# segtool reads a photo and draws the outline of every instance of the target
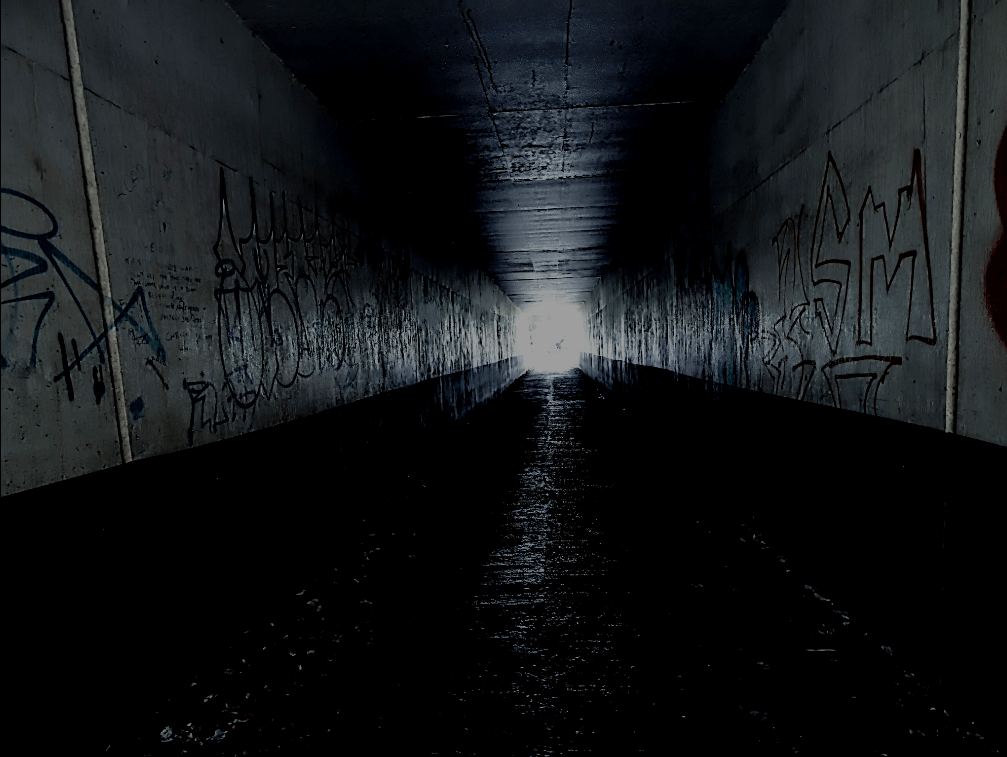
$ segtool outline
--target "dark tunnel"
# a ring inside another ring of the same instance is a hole
[[[1007,4],[996,0],[598,2],[594,0],[153,1],[148,3],[8,2],[2,8],[2,494],[7,513],[13,731],[36,754],[715,755],[1000,755],[1002,648],[996,628],[1007,439],[1003,160],[1007,143]]]

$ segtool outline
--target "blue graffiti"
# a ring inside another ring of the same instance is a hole
[[[38,341],[43,322],[56,300],[56,293],[47,287],[44,291],[21,295],[20,288],[26,280],[49,273],[50,268],[57,275],[76,307],[91,337],[91,343],[74,355],[74,361],[64,366],[62,371],[53,378],[59,382],[74,368],[79,368],[82,360],[93,351],[97,353],[100,365],[106,362],[101,343],[107,340],[108,331],[125,321],[131,326],[135,338],[143,337],[144,343],[150,346],[156,361],[166,364],[166,352],[154,326],[142,287],[138,286],[124,307],[113,300],[110,301],[115,320],[99,333],[89,319],[66,273],[72,274],[98,295],[104,308],[106,300],[96,282],[51,242],[58,232],[58,220],[45,205],[31,196],[9,188],[0,188],[0,193],[10,195],[30,203],[42,211],[50,221],[51,228],[43,233],[31,233],[0,225],[3,234],[35,242],[42,254],[10,246],[0,243],[0,253],[6,260],[10,276],[0,284],[0,290],[11,290],[11,297],[0,300],[0,304],[14,306],[10,328],[12,333],[17,321],[17,309],[21,303],[39,299],[45,302],[34,328],[29,366],[33,370],[37,365]],[[22,260],[34,266],[16,273],[14,260]],[[10,364],[6,356],[2,356],[2,368],[8,368]]]
[[[142,397],[137,397],[134,401],[129,404],[129,409],[135,422],[144,416],[144,402]]]

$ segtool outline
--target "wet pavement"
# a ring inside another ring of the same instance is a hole
[[[654,428],[577,370],[564,373],[527,373],[498,398],[453,426],[391,450],[372,446],[299,465],[295,445],[241,467],[230,461],[206,477],[203,494],[150,518],[104,526],[90,560],[65,591],[90,596],[77,610],[95,634],[68,652],[89,658],[72,678],[103,681],[87,695],[102,713],[80,737],[107,754],[393,754],[397,755],[722,754],[996,754],[1000,741],[965,712],[950,712],[900,653],[900,640],[857,610],[858,598],[780,547],[770,521],[728,504],[754,475],[742,466],[713,466],[673,428]],[[254,474],[268,460],[269,483]]]

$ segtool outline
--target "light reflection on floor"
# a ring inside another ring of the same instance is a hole
[[[561,702],[570,698],[605,696],[606,684],[597,682],[599,669],[609,669],[618,664],[613,658],[612,630],[622,622],[619,614],[597,599],[607,590],[607,558],[594,547],[589,520],[577,506],[583,495],[583,467],[586,455],[575,429],[583,413],[583,392],[578,390],[575,372],[536,372],[525,376],[526,391],[545,394],[545,403],[535,423],[535,446],[528,451],[526,464],[500,536],[501,546],[490,554],[479,594],[472,601],[479,610],[477,621],[489,636],[508,646],[517,655],[519,706],[528,713],[550,713],[551,718],[571,714]]]
[[[704,469],[700,447],[682,447],[673,494],[656,501],[653,487],[668,478],[668,459],[652,450],[650,418],[631,424],[621,405],[577,371],[527,373],[501,398],[452,432],[467,434],[453,446],[430,444],[426,450],[439,467],[419,465],[380,501],[327,531],[353,530],[341,549],[315,550],[315,561],[299,563],[293,549],[285,555],[284,597],[256,596],[262,608],[216,650],[208,647],[189,678],[153,698],[142,733],[161,753],[184,754],[195,744],[207,754],[326,754],[366,741],[375,754],[455,755],[666,754],[670,743],[682,754],[824,754],[841,739],[845,754],[862,753],[861,745],[895,745],[949,727],[930,706],[886,638],[878,638],[836,590],[811,579],[776,550],[772,534],[750,520],[719,516],[716,503],[689,494],[688,474],[710,481],[719,469]],[[736,476],[723,483],[728,491],[744,482]]]

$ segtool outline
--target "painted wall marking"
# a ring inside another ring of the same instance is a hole
[[[29,232],[0,225],[1,233],[36,243],[41,254],[0,243],[0,251],[6,262],[9,276],[0,283],[0,289],[5,295],[0,304],[10,306],[6,314],[9,320],[8,333],[13,336],[18,329],[20,308],[24,303],[38,301],[44,304],[34,326],[27,364],[32,371],[37,368],[38,341],[46,316],[57,299],[57,292],[45,285],[54,285],[57,291],[65,290],[92,340],[80,351],[75,339],[71,340],[73,359],[69,358],[62,333],[58,334],[62,370],[53,377],[55,382],[65,381],[69,399],[73,399],[71,372],[75,367],[81,372],[81,363],[91,352],[96,352],[99,364],[104,366],[106,359],[102,345],[107,339],[108,331],[126,321],[133,333],[141,335],[153,354],[152,359],[162,364],[166,364],[166,354],[148,308],[142,287],[138,287],[124,306],[112,300],[111,305],[115,316],[114,323],[99,333],[89,319],[69,274],[104,299],[98,284],[50,241],[57,235],[59,226],[55,215],[37,199],[10,188],[0,188],[0,192],[27,202],[41,210],[49,220],[52,228],[40,233]],[[8,369],[19,356],[3,354],[2,367]],[[46,286],[43,291],[22,293],[22,289]],[[95,393],[100,382],[104,394],[104,380],[95,377]],[[24,261],[31,266],[19,271],[19,261]],[[51,278],[54,273],[62,287]]]
[[[877,414],[878,392],[893,368],[904,364],[899,354],[838,355],[854,261],[845,246],[852,217],[847,191],[833,154],[828,152],[815,217],[808,267],[813,295],[809,297],[802,264],[801,229],[804,206],[796,216],[785,220],[771,241],[776,251],[778,315],[766,335],[768,344],[764,361],[774,393],[804,399],[818,372],[822,373],[834,405]],[[895,210],[890,219],[885,201],[877,202],[872,188],[868,185],[857,216],[857,300],[855,346],[877,347],[879,325],[891,326],[905,322],[897,342],[917,341],[934,347],[937,337],[921,153],[917,148],[912,154],[908,183],[898,189]],[[821,366],[807,355],[816,336],[825,339],[831,359]],[[885,347],[897,348],[889,335]]]

